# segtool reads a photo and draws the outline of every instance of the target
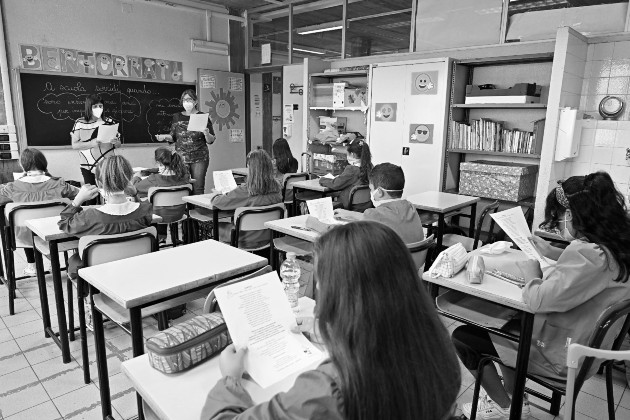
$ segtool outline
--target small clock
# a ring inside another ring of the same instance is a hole
[[[599,112],[603,119],[607,120],[616,119],[621,115],[624,109],[625,104],[623,100],[616,96],[607,96],[602,99],[599,105]]]

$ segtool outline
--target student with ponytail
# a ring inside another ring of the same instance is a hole
[[[355,139],[347,148],[347,158],[349,163],[341,174],[332,179],[323,177],[319,179],[320,185],[324,186],[336,191],[334,195],[338,197],[340,205],[336,205],[348,209],[349,207],[349,193],[353,186],[360,185],[368,185],[368,176],[373,167],[371,160],[371,154],[368,144],[362,139]],[[368,201],[354,210],[362,211],[371,207],[371,203],[368,199]]]
[[[603,171],[584,176],[575,176],[559,183],[549,194],[546,201],[545,220],[541,226],[558,229],[570,244],[564,249],[555,248],[542,240],[534,239],[535,245],[542,254],[557,263],[541,271],[538,261],[532,260],[517,264],[527,282],[522,291],[523,300],[535,315],[528,371],[533,374],[566,382],[567,343],[587,344],[600,314],[612,304],[630,298],[630,284],[627,280],[630,273],[630,221],[623,196],[616,188],[610,176]],[[479,360],[485,355],[498,356],[508,366],[515,366],[518,344],[473,326],[466,325],[455,328],[452,338],[460,358],[465,366],[475,375]],[[493,364],[485,366],[482,384],[488,395],[479,399],[476,419],[508,419],[514,380],[514,370],[502,367],[503,384]],[[503,328],[518,334],[520,322],[511,321]],[[524,397],[522,419],[530,414],[529,403]],[[463,404],[462,411],[468,418],[471,414],[471,404]]]

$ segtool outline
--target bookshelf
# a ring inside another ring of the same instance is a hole
[[[455,108],[472,109],[476,108],[481,109],[541,109],[546,109],[548,105],[541,103],[503,103],[471,104],[465,104],[462,103],[458,104],[453,104],[452,107]]]
[[[448,148],[447,147],[447,151],[453,153],[473,154],[480,155],[489,155],[496,156],[513,157],[535,159],[540,159],[541,155],[540,154],[526,153],[515,153],[496,151],[489,151],[468,149]]]

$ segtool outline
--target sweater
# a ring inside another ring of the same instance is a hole
[[[365,220],[375,221],[386,225],[394,230],[406,244],[418,242],[424,240],[424,235],[420,218],[415,208],[409,201],[402,199],[398,199],[382,203],[378,207],[366,209],[363,214]]]

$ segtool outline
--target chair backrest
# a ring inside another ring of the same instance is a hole
[[[421,270],[425,265],[427,254],[432,248],[436,246],[434,235],[430,235],[430,236],[421,241],[413,243],[406,244],[408,249],[410,252],[418,270]]]
[[[184,185],[168,187],[151,187],[148,191],[148,200],[155,206],[165,207],[180,206],[187,204],[181,199],[190,195],[192,190],[192,185],[188,184]]]
[[[304,172],[300,173],[286,174],[283,177],[283,182],[282,197],[284,202],[286,198],[286,191],[293,189],[293,184],[299,181],[304,181],[309,179],[308,173]]]
[[[349,193],[349,200],[348,200],[350,208],[347,210],[355,211],[355,206],[358,205],[367,203],[371,201],[369,185],[358,185],[353,187],[352,187]]]
[[[147,228],[122,234],[106,235],[89,235],[80,238],[78,247],[84,266],[91,266],[132,257],[156,251],[158,248],[156,227],[149,227]]]
[[[247,231],[258,231],[267,229],[264,225],[265,222],[274,220],[283,219],[285,215],[285,210],[284,205],[280,204],[256,207],[241,207],[236,209],[234,215],[235,234],[233,235],[232,242],[232,246],[238,246],[240,233]],[[271,241],[271,231],[269,240]]]
[[[630,298],[610,306],[601,314],[589,339],[588,347],[598,350],[609,350],[616,351],[620,348],[624,338],[630,328]],[[573,358],[568,352],[567,359],[567,364],[569,367],[567,383],[567,396],[565,405],[572,401],[571,411],[573,411],[577,394],[588,377],[595,361],[594,357],[586,357],[579,369],[576,376],[575,370],[579,364],[579,360]],[[618,325],[623,319],[623,324],[619,330],[611,327]],[[569,386],[571,389],[572,397],[573,398],[569,399]]]
[[[215,289],[228,285],[236,283],[255,277],[268,273],[272,272],[273,270],[271,266],[267,265],[253,273],[228,281],[225,283],[216,287],[210,292],[205,301],[202,313],[209,313],[214,312],[218,309],[218,305],[215,294]]]
[[[485,207],[481,213],[478,220],[474,238],[473,246],[472,250],[477,249],[479,243],[480,235],[484,222],[487,216],[491,212],[496,213],[499,207],[499,201],[497,200]],[[488,233],[488,242],[490,242],[492,238],[495,225],[494,219],[491,218],[490,227]]]
[[[15,227],[25,227],[27,220],[50,217],[55,216],[59,216],[60,212],[68,206],[70,200],[64,199],[51,200],[32,202],[19,202],[7,203],[5,206],[6,227],[8,227],[8,239],[10,240],[11,248],[15,249],[17,245],[15,239]],[[29,247],[33,246],[30,243]]]

